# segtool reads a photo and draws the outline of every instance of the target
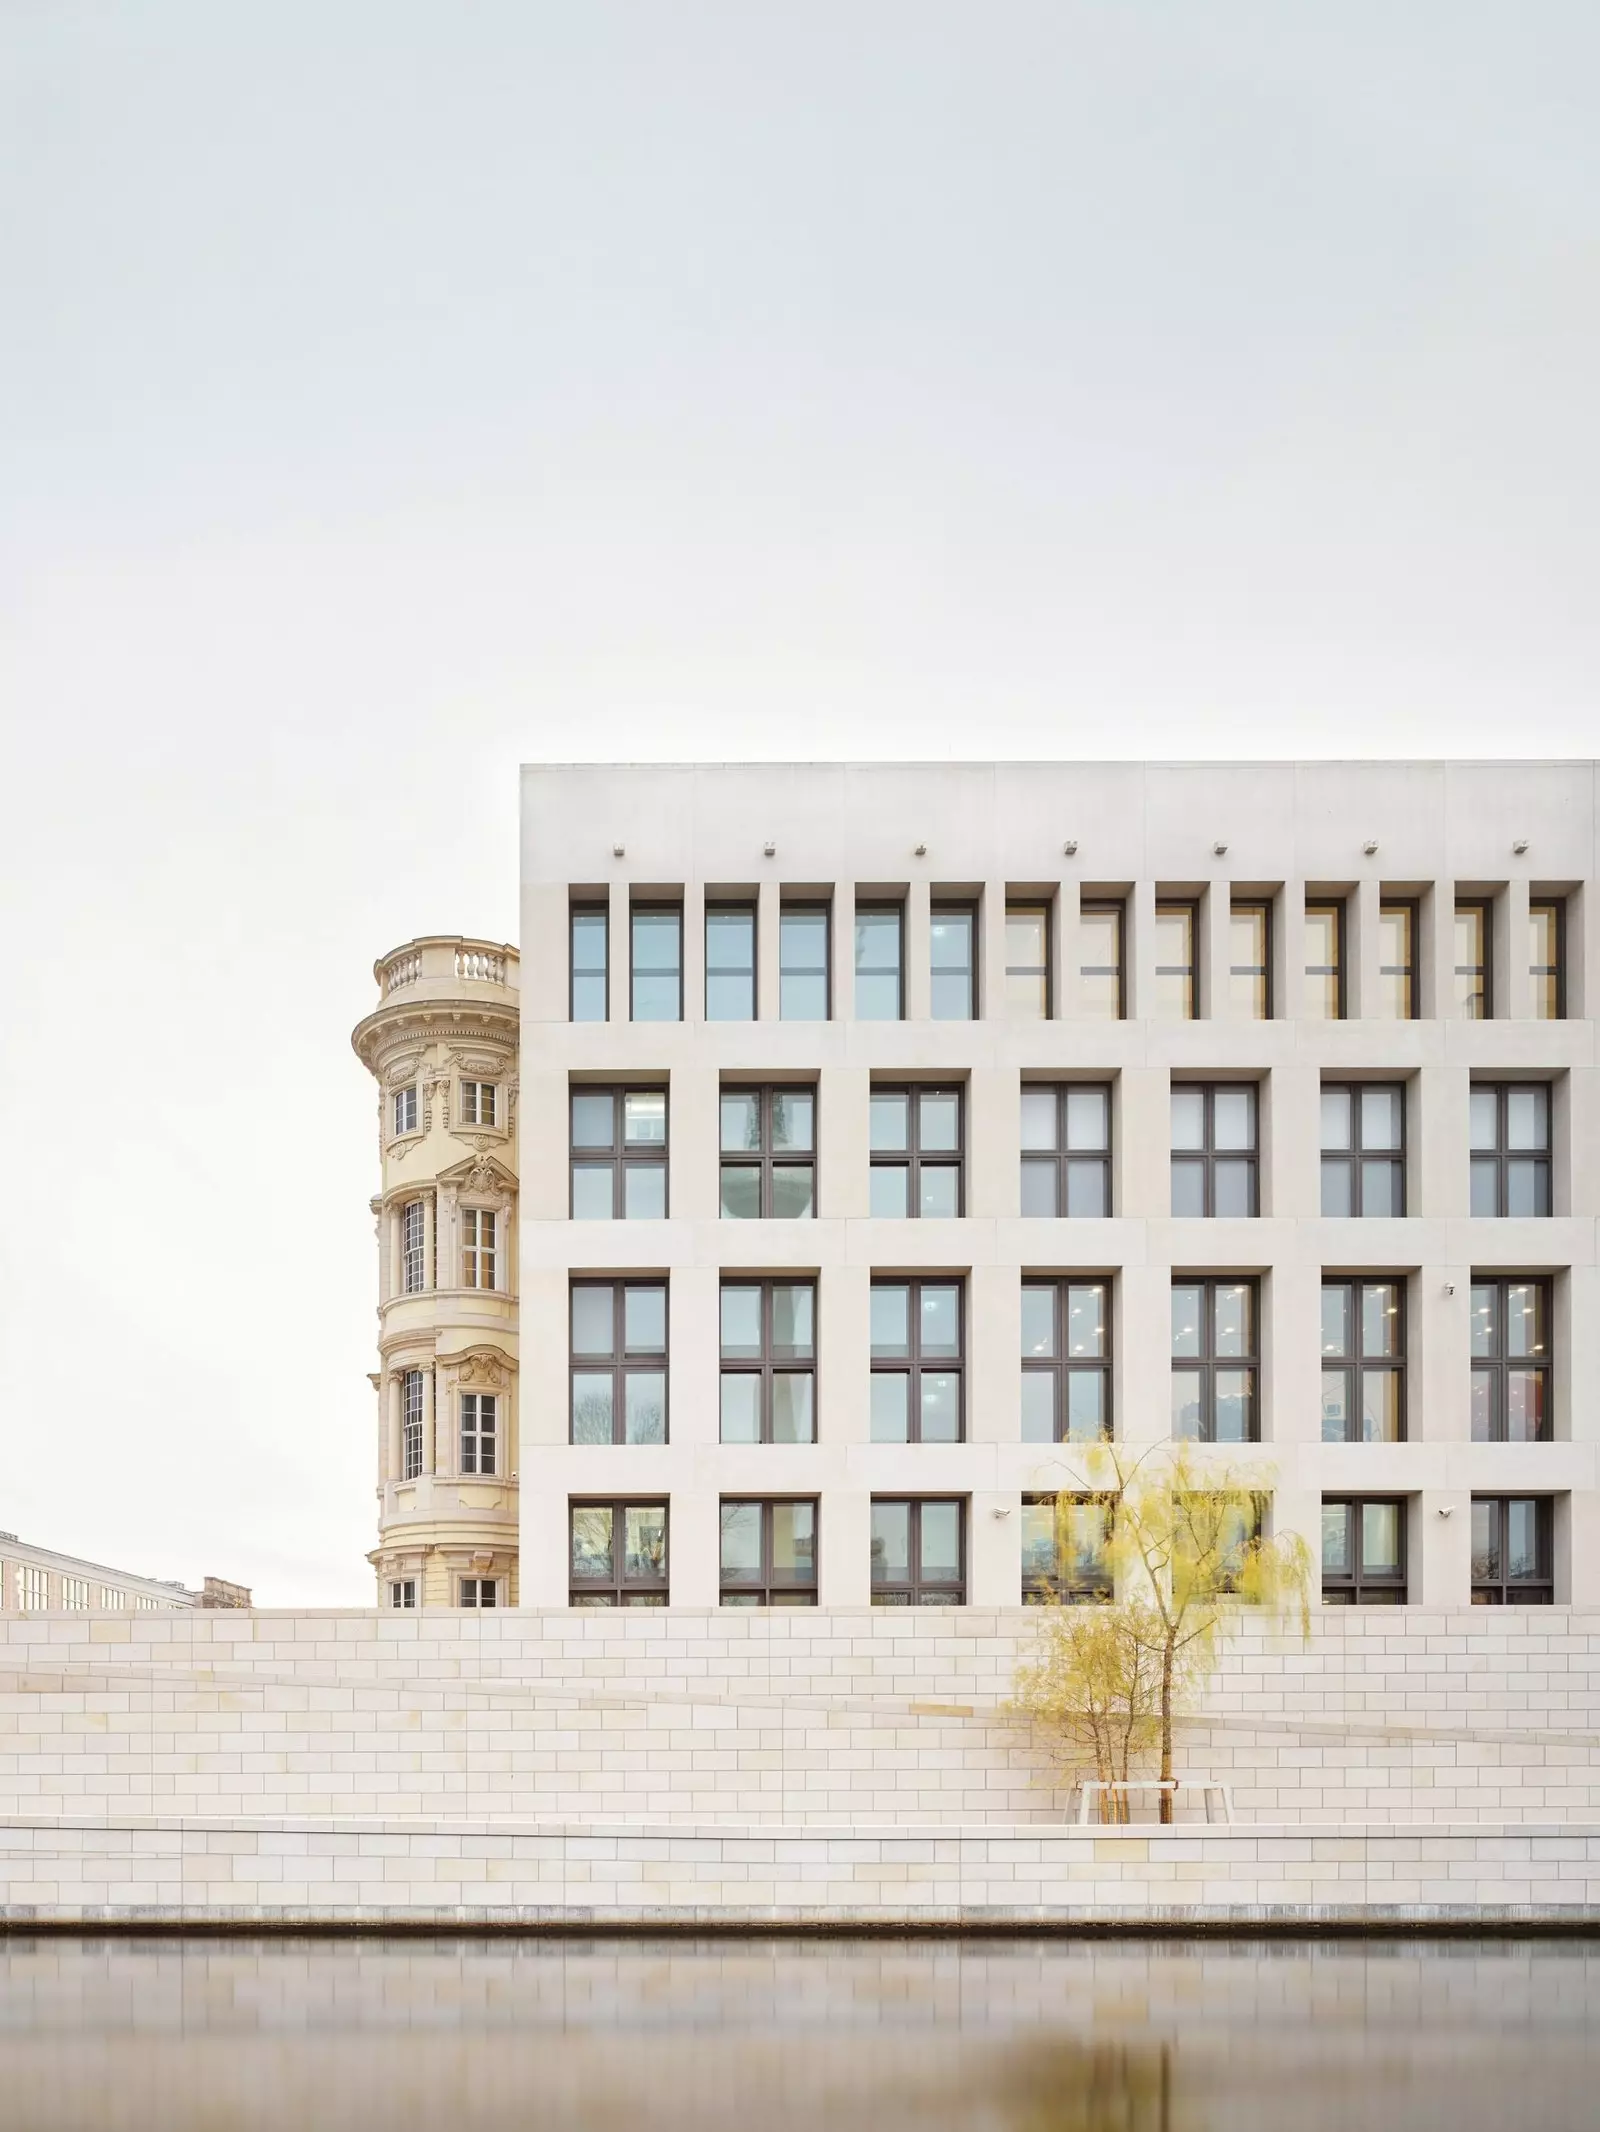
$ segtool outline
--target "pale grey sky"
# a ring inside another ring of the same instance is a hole
[[[240,1576],[268,1603],[367,1602],[372,1531],[372,1097],[347,1044],[377,952],[422,929],[515,935],[515,764],[543,757],[1594,753],[1600,332],[1600,14],[1590,0],[1104,0],[815,0],[788,8],[736,0],[431,0],[0,0],[0,572],[5,1218],[0,1223],[0,1526],[155,1574]]]

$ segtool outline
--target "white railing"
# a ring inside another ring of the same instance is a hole
[[[382,989],[385,996],[397,989],[416,981],[420,977],[422,959],[419,952],[413,951],[395,955],[384,965],[382,975]]]
[[[458,949],[455,955],[455,974],[458,979],[504,985],[506,977],[505,955],[478,950]]]

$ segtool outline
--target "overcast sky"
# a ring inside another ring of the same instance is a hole
[[[516,763],[553,757],[1594,753],[1600,618],[1600,13],[1591,0],[1104,0],[804,0],[473,0],[0,0],[0,662],[5,1203],[0,1222],[0,1527],[133,1570],[242,1578],[265,1603],[367,1603],[374,1532],[372,1086],[347,1047],[377,953],[425,929],[515,937]]]

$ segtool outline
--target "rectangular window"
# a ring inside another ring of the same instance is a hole
[[[1258,1212],[1257,1090],[1251,1085],[1177,1086],[1171,1090],[1171,1213],[1176,1216],[1216,1218],[1255,1216]]]
[[[788,904],[781,907],[779,951],[779,1019],[824,1021],[830,1018],[829,907],[824,904]]]
[[[1026,1443],[1095,1443],[1112,1437],[1110,1282],[1105,1279],[1024,1280],[1021,1291],[1021,1439]]]
[[[1530,1010],[1533,1018],[1547,1021],[1565,1018],[1566,1008],[1564,978],[1565,952],[1565,907],[1560,900],[1530,902],[1529,910],[1529,944]]]
[[[417,1090],[414,1085],[394,1091],[392,1100],[393,1134],[398,1137],[414,1133],[418,1128]]]
[[[973,905],[933,905],[930,920],[930,1015],[935,1020],[969,1021],[977,1017],[977,914]]]
[[[390,1609],[415,1609],[417,1604],[417,1587],[416,1580],[412,1578],[390,1580],[388,1588]]]
[[[1492,905],[1486,900],[1457,901],[1454,913],[1454,980],[1451,1009],[1457,1018],[1480,1020],[1492,1015],[1490,948],[1492,937]]]
[[[668,1105],[666,1088],[597,1088],[578,1084],[570,1091],[570,1213],[574,1220],[622,1220],[665,1219],[668,1209]]]
[[[707,1022],[754,1021],[757,1010],[756,967],[757,918],[754,906],[708,905],[705,916],[705,1018]]]
[[[424,1396],[423,1373],[419,1370],[407,1370],[402,1376],[402,1469],[404,1479],[411,1480],[419,1477],[423,1470],[423,1430]]]
[[[1176,1278],[1171,1290],[1172,1430],[1173,1439],[1225,1443],[1257,1442],[1260,1433],[1257,1388],[1260,1362],[1258,1332],[1258,1290],[1255,1280]]]
[[[1401,1442],[1406,1438],[1405,1333],[1405,1284],[1395,1279],[1325,1280],[1321,1298],[1322,1379],[1322,1440],[1326,1442]]]
[[[963,1212],[963,1103],[961,1089],[924,1087],[890,1088],[872,1087],[869,1111],[870,1183],[869,1211],[874,1218],[957,1218]]]
[[[606,1282],[574,1281],[571,1290],[570,1427],[573,1444],[665,1444],[668,1424],[667,1286],[663,1280]]]
[[[1474,1497],[1471,1504],[1472,1582],[1471,1600],[1474,1605],[1553,1605],[1553,1517],[1550,1497]]]
[[[425,1282],[425,1234],[426,1210],[423,1201],[407,1202],[403,1209],[402,1221],[403,1293],[410,1294],[422,1292]]]
[[[818,1507],[815,1499],[752,1500],[723,1498],[720,1505],[720,1597],[722,1606],[815,1606],[817,1602],[817,1547]]]
[[[1230,1013],[1236,1018],[1263,1020],[1273,1016],[1271,979],[1271,905],[1264,901],[1232,901],[1230,911]]]
[[[609,1017],[609,910],[603,905],[573,905],[570,915],[570,1017],[573,1022],[605,1022]]]
[[[631,909],[630,1014],[634,1022],[679,1022],[682,1018],[682,915],[681,906],[640,904]]]
[[[28,1565],[18,1565],[16,1573],[17,1601],[19,1610],[34,1612],[48,1610],[48,1574],[44,1569]]]
[[[1111,1215],[1111,1092],[1109,1086],[1092,1084],[1025,1084],[1021,1092],[1021,1214],[1027,1217],[1097,1218]]]
[[[462,1124],[470,1126],[495,1127],[497,1123],[497,1083],[463,1080],[460,1085],[460,1114]]]
[[[498,1581],[489,1577],[463,1577],[458,1580],[459,1588],[459,1605],[465,1609],[489,1609],[499,1606]]]
[[[1110,1563],[1113,1505],[1108,1497],[1086,1495],[1036,1495],[1023,1498],[1021,1538],[1023,1604],[1108,1603],[1114,1598],[1114,1582]]]
[[[572,1502],[569,1506],[569,1603],[574,1607],[666,1607],[669,1596],[668,1557],[668,1507],[665,1501]]]
[[[1303,1012],[1307,1019],[1333,1020],[1345,1018],[1345,907],[1342,901],[1322,904],[1308,904],[1305,911]]]
[[[1532,1442],[1549,1440],[1552,1434],[1551,1387],[1551,1297],[1548,1283],[1540,1279],[1475,1277],[1471,1289],[1471,1437],[1476,1442]]]
[[[1324,1217],[1388,1218],[1405,1215],[1404,1089],[1402,1084],[1324,1084],[1321,1093],[1321,1212]]]
[[[61,1605],[64,1610],[87,1610],[89,1606],[89,1586],[88,1579],[65,1575],[61,1579],[62,1594]]]
[[[1322,1600],[1325,1605],[1400,1605],[1406,1603],[1406,1504],[1404,1498],[1366,1498],[1362,1499],[1325,1499],[1322,1506]]]
[[[460,1472],[464,1475],[493,1476],[496,1472],[497,1395],[463,1392],[460,1396]]]
[[[1008,904],[1005,919],[1006,979],[1005,994],[1008,1017],[1021,1020],[1047,1020],[1051,1015],[1051,991],[1049,957],[1049,905]]]
[[[1155,913],[1156,983],[1155,1018],[1165,1020],[1198,1018],[1199,1008],[1196,962],[1198,906],[1189,902],[1157,902]]]
[[[874,1606],[957,1606],[965,1604],[965,1500],[958,1498],[874,1498],[871,1505],[871,1599]]]
[[[461,1211],[462,1233],[462,1284],[465,1288],[491,1290],[496,1287],[497,1249],[497,1215],[491,1210],[464,1207]]]
[[[729,1280],[722,1283],[720,1301],[720,1440],[725,1443],[812,1443],[816,1438],[816,1287],[813,1281]]]
[[[1418,905],[1413,901],[1382,901],[1379,908],[1379,995],[1371,1014],[1374,1019],[1406,1020],[1418,1018],[1418,992],[1416,962],[1416,944],[1418,925]]]
[[[1079,1016],[1085,1020],[1112,1021],[1124,1018],[1126,1011],[1124,967],[1124,912],[1120,902],[1091,902],[1080,905],[1078,936],[1079,966]]]
[[[891,1021],[904,1019],[903,964],[903,909],[900,905],[857,906],[855,917],[855,1019],[866,1021]]]
[[[101,1586],[99,1590],[99,1605],[104,1610],[125,1610],[127,1606],[127,1592],[121,1587]]]
[[[870,1437],[873,1442],[957,1442],[964,1437],[962,1293],[961,1282],[942,1279],[873,1281],[870,1300],[871,1381],[870,1390]]]
[[[1470,1090],[1470,1212],[1475,1217],[1549,1216],[1551,1212],[1551,1091],[1548,1084],[1479,1084]]]
[[[808,1218],[815,1216],[817,1093],[814,1087],[725,1087],[720,1097],[720,1215],[723,1219]]]

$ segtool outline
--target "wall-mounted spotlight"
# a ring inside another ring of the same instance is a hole
[[[1078,841],[1074,839],[1067,839],[1062,846],[1063,854],[1069,857],[1076,855],[1078,848]]]
[[[1379,848],[1377,839],[1367,839],[1363,845],[1363,852],[1369,857],[1376,854]]]
[[[622,858],[625,854],[625,846],[619,842],[613,845],[612,849],[614,858]]]
[[[927,856],[927,846],[925,842],[918,842],[914,848],[914,855],[921,857]]]
[[[763,848],[764,856],[770,858],[774,856],[776,848],[774,841],[769,840],[764,843]]]
[[[1446,1297],[1453,1297],[1456,1291],[1456,1284],[1453,1282],[1445,1282],[1443,1292]]]
[[[1513,853],[1519,856],[1524,855],[1529,847],[1529,840],[1525,838],[1513,839],[1512,848]]]
[[[1220,858],[1226,855],[1229,847],[1226,842],[1221,840],[1214,842],[1212,849],[1214,856]]]

